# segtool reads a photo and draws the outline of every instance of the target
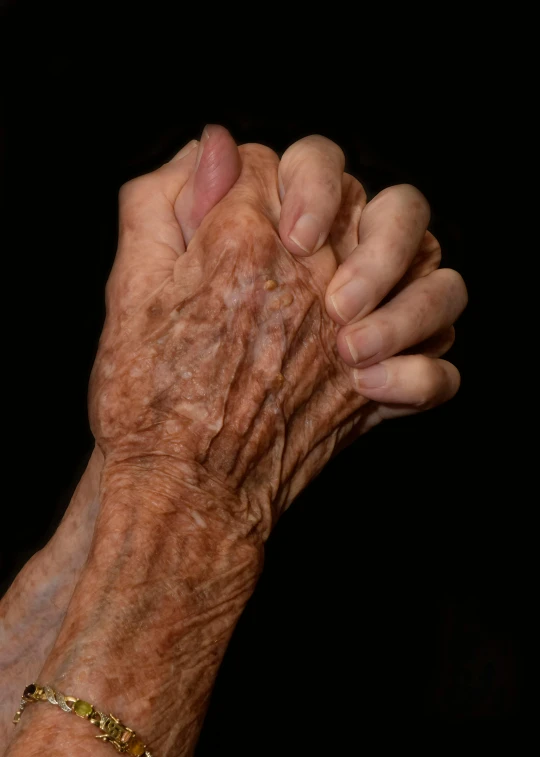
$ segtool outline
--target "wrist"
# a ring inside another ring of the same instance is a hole
[[[136,509],[142,520],[145,515],[158,529],[170,519],[174,521],[179,532],[197,526],[228,538],[236,538],[239,542],[246,540],[262,545],[271,530],[271,505],[254,507],[253,499],[240,487],[231,487],[229,483],[209,474],[205,467],[191,459],[153,455],[143,455],[119,461],[107,456],[102,472],[100,493],[101,511],[105,517],[120,511],[125,515],[124,528],[133,528],[128,523],[131,513]]]
[[[173,509],[167,509],[161,486],[156,485],[149,494],[131,483],[113,495],[113,489],[103,492],[91,552],[71,602],[63,628],[39,678],[41,684],[49,683],[114,714],[138,733],[150,749],[160,754],[187,755],[196,740],[217,671],[237,620],[254,589],[263,562],[261,541],[225,528],[220,518],[211,518],[212,507],[194,518],[190,513],[191,500],[184,499]],[[35,738],[40,725],[39,713],[25,712],[15,743]],[[66,729],[72,729],[75,741],[84,738],[79,724],[66,714]],[[23,723],[28,714],[33,719],[30,737]],[[58,719],[61,713],[47,715],[47,722]]]

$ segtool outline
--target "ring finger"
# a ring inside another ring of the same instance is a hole
[[[466,306],[467,292],[462,277],[453,269],[438,269],[429,275],[413,281],[386,304],[368,315],[360,322],[351,324],[341,329],[337,337],[338,351],[345,362],[352,366],[367,367],[431,338],[436,334],[450,328]]]
[[[360,220],[358,245],[338,269],[327,290],[326,297],[326,307],[329,314],[335,321],[343,325],[360,320],[376,308],[406,273],[417,254],[425,235],[430,215],[429,205],[421,193],[411,185],[400,185],[383,190],[364,208]]]

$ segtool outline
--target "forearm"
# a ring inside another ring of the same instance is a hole
[[[193,516],[191,494],[179,495],[175,505],[152,490],[138,493],[127,488],[115,494],[113,500],[103,497],[93,544],[57,641],[38,679],[42,683],[51,683],[67,694],[73,694],[113,714],[135,730],[157,757],[190,755],[194,749],[217,672],[236,622],[255,586],[262,562],[262,544],[225,527],[223,521],[211,509]],[[92,726],[51,706],[39,704],[26,709],[9,756],[41,754],[45,744],[54,754],[94,754],[96,745]]]
[[[99,485],[103,459],[97,447],[93,452],[61,522],[56,531],[44,548],[32,557],[16,577],[0,603],[2,622],[2,643],[0,647],[2,653],[7,653],[7,647],[4,643],[5,634],[13,633],[20,637],[21,630],[34,631],[38,627],[25,629],[19,625],[24,623],[27,615],[31,614],[35,618],[43,613],[58,611],[64,613],[89,550],[99,503]],[[5,658],[1,656],[0,669]],[[39,573],[34,569],[39,564]]]
[[[93,453],[60,525],[54,535],[45,547],[33,556],[20,572],[0,603],[0,678],[5,682],[0,713],[0,743],[5,744],[12,734],[12,705],[17,702],[22,687],[38,674],[55,641],[72,594],[88,553],[98,510],[98,496],[100,475],[103,461],[101,453],[96,449]]]

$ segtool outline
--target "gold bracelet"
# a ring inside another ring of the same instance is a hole
[[[90,703],[73,696],[65,696],[48,685],[42,686],[34,682],[26,687],[22,695],[20,708],[12,720],[16,725],[19,721],[23,711],[27,704],[42,701],[47,701],[67,712],[71,712],[97,726],[103,733],[96,736],[96,738],[112,744],[119,753],[126,753],[135,757],[152,757],[144,744],[131,729],[122,724],[119,720],[111,714],[107,715],[97,710]]]

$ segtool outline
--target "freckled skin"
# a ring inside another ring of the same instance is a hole
[[[381,418],[351,387],[349,369],[336,357],[336,327],[327,320],[322,295],[337,266],[334,253],[345,255],[358,243],[358,187],[344,179],[344,201],[327,245],[308,260],[293,259],[281,246],[276,231],[281,208],[277,199],[277,157],[263,147],[242,147],[243,170],[241,180],[206,220],[182,256],[178,225],[171,210],[174,199],[147,205],[161,190],[151,176],[139,179],[147,189],[121,211],[119,257],[107,287],[108,317],[93,375],[91,391],[92,426],[105,459],[94,539],[84,568],[80,573],[88,545],[68,569],[80,577],[60,632],[39,676],[111,710],[135,726],[159,755],[192,755],[215,676],[235,623],[253,589],[262,564],[262,543],[279,514],[336,449]],[[96,747],[88,738],[87,724],[49,708],[29,710],[6,757],[31,757],[47,747],[50,754],[94,754]],[[57,616],[42,615],[38,629],[57,622]],[[420,274],[430,267],[428,256],[418,260]],[[74,584],[67,581],[60,593],[69,594]],[[57,590],[52,582],[49,593],[56,605]],[[12,596],[25,589],[23,579]],[[26,586],[32,588],[32,575],[27,574]]]
[[[336,326],[326,314],[323,295],[337,265],[330,245],[308,260],[296,259],[282,247],[277,231],[280,207],[275,188],[278,158],[263,147],[242,148],[243,172],[236,185],[207,217],[186,250],[157,285],[154,271],[146,284],[141,272],[134,287],[121,269],[114,270],[107,288],[107,318],[90,385],[90,416],[93,433],[105,459],[100,484],[100,508],[93,544],[63,625],[40,677],[108,708],[133,724],[158,754],[192,755],[218,668],[236,622],[255,585],[262,566],[262,544],[279,514],[324,464],[360,418],[365,401],[353,388],[349,369],[336,354]],[[39,714],[30,708],[18,728],[9,757],[31,757],[36,726],[53,751],[83,754],[88,737],[83,725],[73,721],[63,746],[54,707]],[[169,692],[179,692],[172,706]]]
[[[324,293],[337,265],[330,244],[318,253],[317,260],[296,258],[285,250],[277,233],[280,205],[276,189],[277,155],[259,145],[241,147],[243,166],[239,181],[213,211],[209,213],[184,254],[178,258],[171,276],[129,313],[118,296],[111,299],[117,304],[105,327],[91,382],[91,426],[106,457],[105,483],[133,461],[140,470],[144,458],[148,466],[165,464],[173,476],[177,462],[179,479],[190,476],[198,488],[212,482],[213,491],[242,503],[235,510],[242,526],[257,528],[265,539],[278,515],[327,461],[344,434],[350,432],[353,414],[367,402],[352,387],[351,374],[335,352],[337,325],[325,314]]]

